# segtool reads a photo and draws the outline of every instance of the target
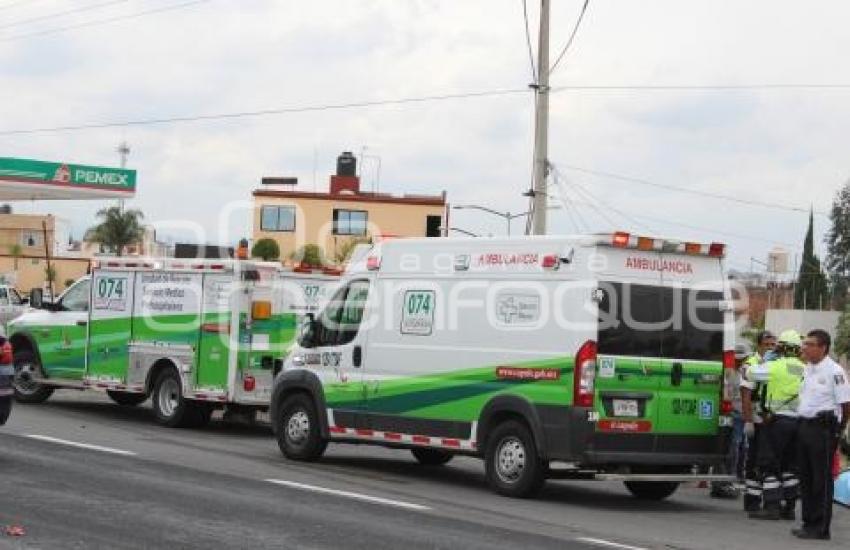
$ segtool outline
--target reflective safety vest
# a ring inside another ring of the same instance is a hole
[[[798,359],[794,357],[784,357],[768,362],[765,366],[768,370],[768,375],[764,392],[763,405],[764,409],[774,414],[796,415],[799,402],[799,395],[805,365]]]

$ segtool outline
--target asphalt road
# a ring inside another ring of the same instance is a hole
[[[0,432],[0,548],[408,548],[417,548],[702,549],[745,548],[749,550],[801,549],[801,543],[790,536],[788,522],[752,522],[740,512],[740,502],[710,499],[704,489],[684,487],[667,501],[653,504],[635,500],[619,483],[551,481],[537,500],[515,500],[496,496],[486,486],[480,461],[459,457],[445,467],[428,468],[417,465],[408,452],[363,446],[331,445],[325,458],[315,465],[284,461],[268,428],[215,421],[208,428],[194,431],[166,429],[155,424],[149,407],[121,408],[97,393],[59,392],[43,405],[16,405],[8,424]],[[806,545],[823,548],[846,548],[850,542],[850,511],[836,506],[832,542]],[[5,534],[5,526],[22,526],[26,534],[17,538]]]

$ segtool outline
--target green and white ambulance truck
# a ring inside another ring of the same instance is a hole
[[[137,405],[150,396],[157,419],[166,426],[199,426],[208,422],[213,410],[224,407],[243,410],[268,409],[273,378],[292,343],[301,315],[318,310],[329,289],[340,277],[332,271],[288,270],[278,264],[233,260],[128,259],[112,258],[98,260],[90,275],[75,282],[53,303],[28,311],[8,324],[8,335],[14,349],[16,399],[23,402],[42,402],[58,388],[104,390],[118,404]]]
[[[663,499],[685,480],[731,478],[710,473],[727,452],[733,386],[728,375],[734,367],[734,322],[730,291],[723,270],[724,245],[689,243],[617,233],[607,235],[532,237],[509,239],[419,239],[386,241],[375,246],[347,271],[341,284],[318,316],[309,318],[274,385],[270,415],[282,454],[296,460],[318,460],[329,442],[371,444],[410,449],[421,464],[443,464],[459,453],[484,458],[487,481],[499,494],[531,496],[548,477],[620,480],[639,498]]]

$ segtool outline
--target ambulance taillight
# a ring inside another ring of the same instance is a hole
[[[575,360],[574,383],[574,406],[581,407],[592,407],[594,400],[594,391],[596,371],[597,353],[597,343],[589,340],[584,343],[577,352]]]
[[[733,399],[738,388],[735,387],[735,373],[736,365],[735,352],[732,350],[727,350],[723,352],[723,385],[721,391],[720,415],[730,415],[733,411]]]
[[[5,365],[9,365],[13,363],[13,349],[11,343],[7,340],[0,347],[0,364]]]

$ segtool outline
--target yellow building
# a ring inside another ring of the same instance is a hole
[[[58,293],[66,287],[65,283],[76,279],[87,273],[90,264],[87,259],[67,257],[61,252],[64,242],[55,217],[51,215],[40,215],[0,213],[0,277],[3,283],[13,285],[24,294],[33,288],[42,288],[47,280],[47,258],[49,253],[51,269],[54,275],[54,290]]]
[[[305,244],[316,244],[321,248],[328,263],[340,263],[341,257],[352,241],[361,242],[390,237],[440,237],[446,224],[446,195],[396,195],[361,191],[359,177],[355,175],[355,159],[350,153],[344,153],[338,159],[336,175],[331,176],[329,192],[323,193],[270,188],[254,190],[253,241],[269,237],[277,242],[281,251],[281,257],[284,261]],[[290,182],[285,178],[264,178],[264,183]]]

